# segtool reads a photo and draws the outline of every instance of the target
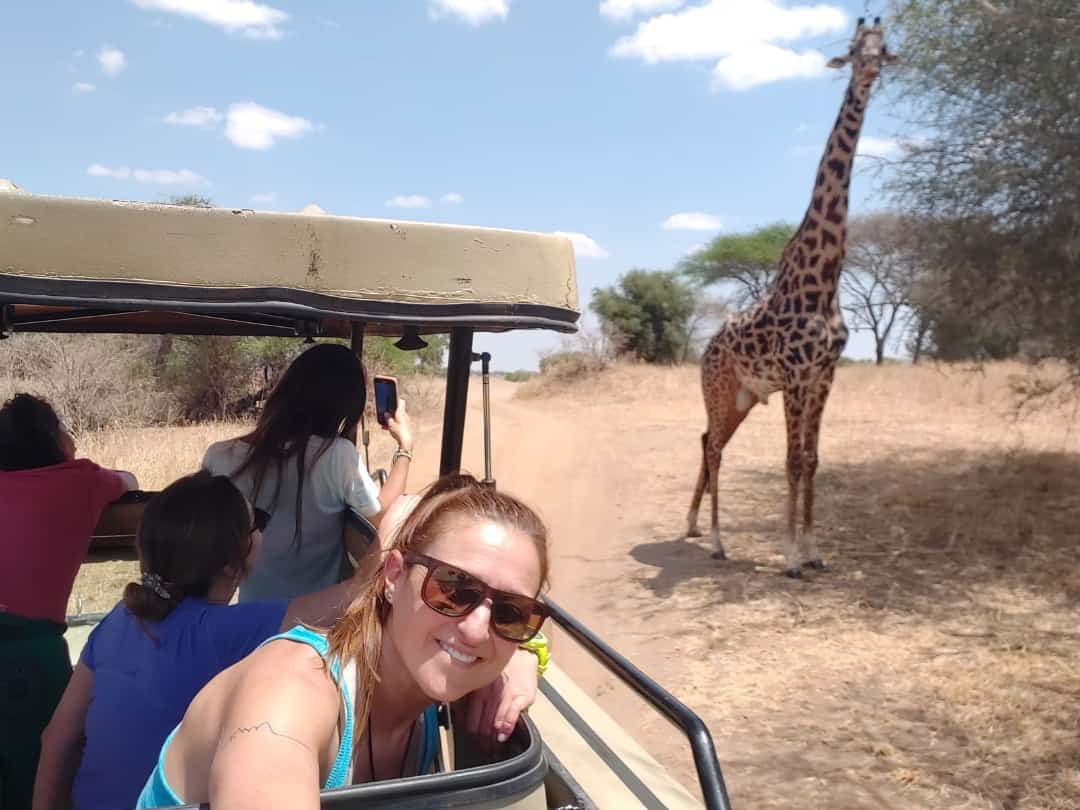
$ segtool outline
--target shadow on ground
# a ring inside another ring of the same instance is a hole
[[[662,536],[631,548],[631,557],[647,567],[640,581],[658,597],[697,592],[710,603],[750,600],[781,592],[802,595],[829,594],[869,609],[912,611],[945,618],[972,588],[997,582],[1080,601],[1080,568],[1075,562],[1080,533],[1080,457],[1042,453],[984,454],[949,452],[929,461],[906,463],[900,457],[866,464],[834,465],[817,476],[817,520],[821,549],[832,569],[825,573],[807,572],[801,581],[782,576],[781,540],[785,520],[775,507],[786,499],[783,474],[757,473],[729,483],[736,493],[744,486],[758,504],[730,496],[721,512],[721,530],[728,560],[711,560],[708,530],[702,538]],[[771,504],[771,514],[750,514],[764,504]]]

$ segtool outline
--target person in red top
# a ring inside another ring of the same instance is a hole
[[[0,730],[0,806],[8,810],[30,809],[41,735],[61,697],[72,671],[64,634],[66,606],[79,567],[86,554],[93,531],[106,505],[138,485],[131,473],[104,469],[88,459],[76,459],[73,438],[48,402],[28,394],[18,394],[0,408]]]

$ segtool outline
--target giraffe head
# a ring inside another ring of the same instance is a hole
[[[847,53],[843,56],[830,59],[827,66],[834,68],[839,68],[846,64],[851,63],[854,77],[870,83],[879,76],[883,65],[895,62],[898,58],[888,51],[879,17],[875,17],[872,26],[866,26],[864,18],[859,18]]]

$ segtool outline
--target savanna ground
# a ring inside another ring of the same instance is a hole
[[[711,561],[707,538],[685,540],[685,515],[698,467],[704,417],[696,368],[622,366],[566,384],[493,382],[494,473],[500,486],[539,506],[554,531],[552,596],[700,714],[712,732],[735,808],[1080,808],[1080,565],[1080,422],[1068,404],[1013,418],[1007,380],[1020,367],[999,364],[980,372],[898,366],[841,368],[826,412],[818,477],[818,535],[832,571],[794,582],[780,575],[785,497],[783,412],[779,396],[753,411],[727,448],[720,478],[721,526],[729,560]],[[84,438],[82,451],[103,463],[133,469],[150,490],[195,467],[208,442],[238,433],[244,425],[100,432]],[[695,784],[688,749],[672,728],[565,639],[555,638],[555,653],[562,666],[689,787]],[[83,566],[70,612],[108,609],[135,568],[132,562],[100,561]],[[422,485],[437,470],[440,402],[430,386],[405,395],[422,417],[412,485]],[[479,380],[474,380],[464,466],[482,473]],[[373,467],[386,461],[390,446],[380,434],[372,451]],[[701,528],[709,529],[706,496]]]

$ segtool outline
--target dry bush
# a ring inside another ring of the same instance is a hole
[[[176,402],[172,396],[156,389],[150,370],[154,339],[141,336],[18,334],[0,344],[0,394],[5,400],[17,392],[26,391],[46,398],[71,428],[78,432],[159,423],[171,423],[177,415]]]
[[[437,424],[441,419],[445,394],[445,378],[431,375],[416,374],[399,380],[398,386],[400,398],[405,399],[407,412],[415,418],[420,417],[426,421],[434,419]],[[372,403],[372,413],[374,413],[374,404]],[[368,394],[373,397],[373,390]]]
[[[539,363],[539,375],[524,380],[515,396],[526,398],[550,396],[560,393],[568,386],[592,378],[610,367],[616,361],[610,335],[603,331],[583,329],[577,334],[564,340],[560,350],[542,353]],[[621,362],[633,362],[625,359]]]

